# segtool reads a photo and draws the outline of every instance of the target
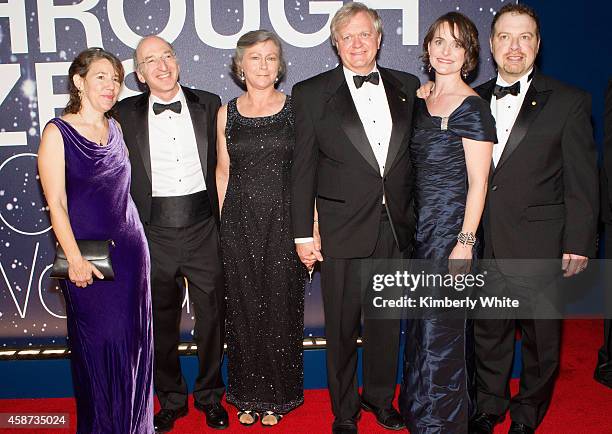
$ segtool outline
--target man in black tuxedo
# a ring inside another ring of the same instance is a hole
[[[219,207],[215,178],[216,154],[216,134],[215,119],[221,101],[218,96],[208,92],[181,87],[178,82],[180,68],[171,44],[156,36],[142,38],[136,49],[134,58],[138,79],[149,87],[147,92],[118,102],[117,109],[132,167],[131,193],[144,226],[150,249],[154,339],[154,384],[162,409],[154,417],[155,432],[170,432],[176,419],[187,414],[187,386],[181,372],[178,351],[182,302],[181,282],[187,281],[195,318],[194,334],[199,360],[199,370],[194,389],[195,407],[204,412],[208,426],[220,429],[228,427],[228,416],[220,402],[225,389],[221,375],[224,337],[224,295],[218,236]]]
[[[292,93],[296,119],[296,140],[292,172],[292,215],[298,255],[307,268],[324,259],[321,266],[327,352],[328,384],[335,418],[333,433],[356,433],[360,407],[375,413],[378,423],[389,429],[402,429],[404,425],[398,413],[392,406],[396,383],[399,334],[399,320],[376,320],[365,317],[363,331],[363,395],[359,399],[357,378],[357,343],[362,309],[360,293],[360,258],[398,258],[410,251],[415,223],[412,201],[413,177],[409,149],[414,98],[419,82],[417,78],[409,74],[376,66],[376,57],[381,41],[382,24],[377,12],[360,3],[348,3],[338,10],[331,23],[331,38],[341,60],[339,67],[294,85]],[[314,220],[315,198],[319,221]],[[320,243],[312,237],[320,232]]]
[[[606,93],[604,115],[604,166],[601,175],[601,212],[602,220],[605,225],[605,255],[607,259],[612,258],[612,79],[610,79]],[[609,316],[612,311],[612,294],[609,289],[607,293],[608,297],[605,313],[609,315],[604,321],[604,341],[602,346],[599,351],[597,365],[594,374],[595,380],[608,387],[612,388],[612,318]],[[610,282],[610,272],[606,266],[607,282]]]
[[[494,145],[492,170],[490,175],[486,208],[483,215],[484,257],[488,259],[487,283],[510,293],[520,293],[536,303],[543,290],[532,277],[523,274],[542,261],[532,261],[527,269],[515,268],[514,259],[553,260],[555,274],[570,277],[587,267],[588,257],[594,257],[598,208],[597,158],[590,121],[590,95],[541,74],[534,66],[540,42],[538,19],[534,11],[524,5],[508,4],[500,9],[492,24],[490,40],[492,53],[498,68],[498,76],[475,90],[489,102],[496,121],[498,142]],[[495,424],[503,418],[509,407],[512,420],[510,433],[533,433],[542,420],[549,405],[559,364],[561,319],[537,319],[532,314],[529,318],[483,319],[475,321],[478,414],[470,424],[470,433],[491,433]],[[510,399],[509,380],[511,375],[517,324],[522,334],[522,371],[519,393]]]

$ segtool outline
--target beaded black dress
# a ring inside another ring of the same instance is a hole
[[[227,401],[242,410],[271,411],[282,414],[288,412],[303,402],[303,356],[302,352],[305,269],[297,256],[291,231],[290,206],[290,173],[295,136],[290,97],[286,96],[284,107],[274,115],[255,118],[243,117],[238,111],[235,98],[228,103],[227,121],[225,133],[230,161],[230,174],[221,216],[221,243],[226,281],[226,336],[228,360],[228,372]]]

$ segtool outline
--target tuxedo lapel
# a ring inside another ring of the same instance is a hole
[[[135,102],[134,109],[134,124],[137,125],[135,137],[136,147],[138,150],[142,159],[144,166],[150,182],[152,182],[151,167],[150,145],[149,138],[148,118],[149,100],[149,92],[147,92],[142,94],[140,98]]]
[[[411,110],[414,104],[414,95],[407,95],[403,92],[401,83],[397,80],[384,68],[379,68],[379,70],[385,90],[392,120],[392,128],[384,172],[385,176],[391,168],[397,156],[406,135],[412,114]]]
[[[493,79],[479,86],[475,89],[479,96],[490,103],[492,98],[493,92],[495,86],[496,80],[496,78]]]
[[[204,105],[200,103],[198,97],[188,89],[182,86],[182,89],[186,99],[193,127],[203,174],[205,180],[207,175],[208,138],[207,123],[207,109]]]
[[[377,173],[380,173],[379,166],[362,124],[345,79],[342,67],[341,65],[336,68],[328,87],[328,91],[330,94],[329,104],[332,112],[338,114],[341,120],[340,124],[342,129],[353,145],[362,156]]]
[[[495,170],[499,170],[511,155],[522,142],[531,124],[546,104],[550,93],[545,87],[545,85],[536,73],[528,90],[518,115]]]

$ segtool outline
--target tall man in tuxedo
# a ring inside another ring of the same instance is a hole
[[[598,210],[596,154],[590,121],[590,95],[542,74],[534,65],[540,43],[538,19],[534,11],[524,5],[508,4],[500,9],[492,23],[490,40],[491,48],[498,70],[498,76],[475,89],[484,98],[491,101],[491,110],[496,120],[498,143],[494,145],[492,170],[490,175],[486,208],[483,215],[485,258],[491,259],[486,282],[511,293],[521,293],[536,301],[543,288],[531,284],[536,280],[521,274],[526,270],[517,268],[505,259],[553,259],[555,273],[569,277],[585,268],[589,257],[595,254],[596,223]],[[509,433],[533,433],[542,420],[550,403],[559,363],[561,320],[531,318],[483,319],[475,321],[478,414],[469,426],[472,433],[490,433],[509,408],[512,421]],[[508,384],[511,374],[517,324],[522,334],[522,371],[519,393],[511,399]]]
[[[195,315],[194,340],[198,346],[199,370],[193,393],[196,408],[204,412],[208,426],[220,429],[228,427],[228,415],[219,402],[225,390],[220,371],[223,356],[224,328],[223,282],[218,237],[218,199],[215,179],[216,151],[215,118],[221,101],[218,96],[204,91],[185,88],[178,84],[180,67],[174,51],[170,44],[155,35],[142,38],[136,49],[134,58],[138,79],[149,87],[147,92],[121,101],[116,107],[132,165],[131,193],[139,212],[149,244],[152,267],[151,274],[154,336],[154,384],[162,409],[154,417],[155,432],[170,432],[176,419],[187,414],[187,386],[181,372],[178,350],[182,301],[181,282],[186,279]]]
[[[296,119],[296,140],[292,172],[292,215],[298,255],[306,266],[311,267],[316,260],[323,261],[321,266],[327,352],[328,383],[334,415],[333,433],[356,433],[360,407],[375,413],[378,423],[389,429],[403,429],[403,421],[392,405],[396,383],[399,331],[399,320],[375,320],[365,317],[363,332],[363,395],[359,399],[357,378],[357,344],[361,314],[359,258],[397,258],[410,249],[415,225],[412,203],[413,177],[409,152],[413,103],[419,81],[413,75],[377,66],[376,57],[381,41],[382,24],[377,12],[360,3],[348,3],[338,10],[331,23],[331,38],[341,60],[340,66],[295,85],[292,92]],[[313,242],[313,233],[320,233],[320,244]],[[312,217],[316,198],[318,222]]]
[[[603,169],[601,172],[601,214],[602,220],[605,225],[605,255],[608,259],[612,258],[612,77],[608,83],[605,99],[604,116],[604,160]],[[612,388],[612,316],[612,293],[607,291],[606,310],[607,317],[604,321],[604,342],[598,353],[598,359],[594,375],[595,380],[608,387]],[[606,266],[606,282],[612,281],[612,273]]]

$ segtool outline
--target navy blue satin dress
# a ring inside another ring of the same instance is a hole
[[[416,173],[416,202],[418,216],[414,258],[438,260],[444,265],[456,243],[456,236],[462,229],[468,185],[467,173],[462,138],[496,142],[495,122],[490,112],[489,103],[477,96],[469,96],[446,118],[431,116],[423,100],[418,100],[414,134],[411,144],[411,153]],[[466,319],[437,317],[429,319],[410,320],[407,327],[404,360],[404,373],[400,396],[400,410],[411,433],[467,433],[469,416],[473,411],[473,335],[470,322]]]

